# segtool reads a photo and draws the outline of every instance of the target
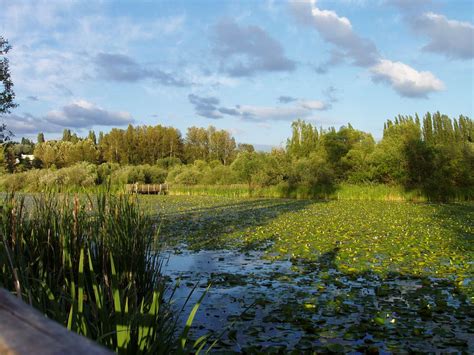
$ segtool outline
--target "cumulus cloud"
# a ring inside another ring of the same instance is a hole
[[[239,112],[241,117],[246,120],[257,121],[292,121],[298,118],[306,118],[312,114],[312,110],[298,105],[298,106],[285,107],[267,106],[240,105],[235,107]]]
[[[222,20],[214,27],[214,34],[212,38],[214,46],[213,52],[218,56],[222,70],[231,76],[238,77],[252,76],[261,72],[282,72],[293,71],[296,67],[295,62],[286,57],[283,48],[279,42],[274,39],[264,30],[258,26],[242,26],[231,20]]]
[[[449,19],[445,16],[427,10],[433,2],[429,0],[389,0],[388,3],[398,8],[402,14],[405,21],[415,33],[428,38],[431,41],[423,47],[424,51],[440,54],[449,58],[466,60],[474,58],[474,26],[471,22],[466,22]]]
[[[126,82],[135,82],[147,79],[150,79],[160,84],[167,86],[172,86],[183,87],[191,84],[173,74],[167,73],[159,69],[147,67],[139,64],[130,57],[122,54],[103,53],[99,53],[94,60],[99,76],[107,80]]]
[[[345,58],[351,59],[353,64],[361,66],[369,66],[376,63],[379,56],[376,46],[371,41],[361,37],[354,32],[351,22],[345,17],[338,16],[336,12],[332,11],[319,9],[316,5],[316,1],[295,1],[292,1],[290,7],[295,18],[298,22],[304,25],[315,28],[326,41],[338,47],[339,51],[333,57],[328,64],[331,62],[340,62],[341,56]]]
[[[224,117],[218,110],[217,106],[220,102],[218,98],[214,97],[203,97],[193,94],[189,94],[188,97],[189,101],[194,107],[196,114],[202,117],[214,119],[219,119]]]
[[[15,80],[17,96],[36,95],[41,92],[41,100],[45,102],[55,102],[63,100],[65,96],[70,96],[70,92],[83,91],[84,83],[91,82],[94,54],[102,51],[113,52],[125,52],[133,45],[141,44],[146,41],[159,40],[166,36],[177,37],[181,36],[186,17],[182,15],[159,17],[153,16],[148,19],[142,18],[138,22],[131,14],[123,16],[119,15],[109,16],[106,11],[101,11],[103,4],[95,2],[86,8],[83,3],[69,0],[61,1],[42,0],[28,1],[1,1],[0,22],[2,26],[3,35],[13,44],[14,49],[9,53],[12,75]],[[166,83],[176,84],[165,76],[160,80]],[[56,87],[57,82],[63,84],[69,91]]]
[[[202,97],[191,93],[188,97],[190,102],[194,107],[196,114],[202,117],[213,119],[220,119],[226,116],[231,116],[238,117],[245,120],[260,121],[278,120],[276,121],[286,120],[291,121],[297,118],[302,118],[309,117],[315,111],[327,110],[331,106],[319,100],[306,100],[294,98],[287,96],[282,96],[284,99],[282,103],[286,103],[295,102],[290,106],[264,106],[242,105],[237,105],[233,107],[219,107],[220,101],[217,97]]]
[[[416,32],[428,37],[431,41],[423,47],[424,50],[444,55],[450,58],[465,59],[470,59],[474,58],[474,25],[468,22],[463,22],[449,19],[442,15],[429,12],[411,20],[411,25]]]
[[[329,109],[331,106],[320,100],[309,100],[292,98],[294,103],[289,106],[264,106],[242,105],[237,105],[235,109],[239,112],[239,116],[245,120],[260,121],[292,121],[298,118],[306,118],[311,116],[316,111],[321,111]]]
[[[300,106],[308,110],[325,110],[328,108],[327,104],[322,101],[316,100],[300,100],[299,103]]]
[[[79,100],[63,106],[61,109],[49,111],[45,116],[37,116],[27,113],[22,115],[12,114],[4,117],[4,121],[8,129],[15,134],[35,134],[39,132],[46,132],[50,133],[62,131],[64,128],[87,129],[97,126],[122,126],[135,122],[131,114],[127,112],[110,111],[84,100]]]
[[[368,68],[374,81],[389,84],[400,96],[413,98],[426,97],[429,93],[442,90],[445,85],[431,73],[426,71],[418,71],[406,64],[389,60],[382,57],[373,42],[358,35],[354,30],[348,18],[339,16],[336,12],[318,8],[315,0],[302,1],[294,0],[290,2],[290,9],[298,23],[315,29],[325,41],[334,45],[336,49],[332,51],[331,59],[315,70],[323,74],[330,65],[338,64],[345,59],[350,59],[353,65]],[[410,6],[403,0],[395,0],[400,2],[401,6]]]
[[[231,108],[221,107],[217,110],[220,112],[227,115],[234,116],[240,116],[240,111],[234,108]]]
[[[119,112],[109,111],[85,100],[78,100],[63,107],[59,110],[51,111],[45,116],[45,120],[53,124],[64,127],[85,128],[95,126],[122,126],[134,122],[134,121],[130,113],[121,111]]]
[[[428,92],[444,90],[444,84],[431,73],[426,71],[420,72],[401,62],[393,62],[389,60],[382,59],[379,63],[371,68],[371,72],[373,73],[373,80],[378,81],[383,81],[389,83],[401,95],[407,97],[426,97]]]
[[[288,96],[281,96],[276,100],[280,103],[286,104],[291,103],[295,103],[295,106],[308,110],[326,110],[331,108],[331,104],[320,100],[315,100],[299,99],[294,97]],[[332,96],[335,90],[332,86],[326,90],[333,90],[328,97],[325,90],[323,90],[323,94],[327,97],[329,102],[333,102],[337,101]]]
[[[26,113],[21,115],[13,114],[6,116],[3,120],[6,125],[8,130],[12,132],[15,136],[22,135],[32,135],[36,134],[40,132],[49,133],[56,132],[60,132],[62,128],[61,127],[51,123],[40,117],[36,117],[28,113]]]

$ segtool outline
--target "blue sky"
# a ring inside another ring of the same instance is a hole
[[[349,123],[380,138],[384,121],[397,115],[440,111],[455,117],[461,114],[472,117],[474,96],[474,2],[467,0],[432,1],[428,0],[210,1],[42,1],[0,0],[0,34],[9,40],[13,48],[9,56],[19,107],[3,120],[17,136],[35,136],[41,130],[50,138],[56,137],[67,127],[85,135],[89,129],[108,131],[113,127],[125,127],[129,124],[166,125],[177,127],[185,134],[187,127],[212,125],[230,131],[239,142],[267,145],[280,145],[287,140],[292,119],[302,118],[322,127],[339,126]]]

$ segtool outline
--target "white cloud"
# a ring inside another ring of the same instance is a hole
[[[27,113],[21,115],[13,114],[3,117],[8,130],[12,131],[15,135],[24,134],[32,135],[41,132],[46,132],[50,133],[59,132],[66,128],[89,129],[95,126],[124,126],[135,121],[130,113],[122,111],[110,111],[90,102],[83,100],[78,100],[64,106],[57,110],[49,111],[45,116],[37,116]]]
[[[260,121],[292,121],[299,118],[308,118],[316,111],[327,110],[331,106],[322,101],[316,100],[297,100],[293,106],[263,106],[241,105],[236,106],[234,110],[238,112],[238,115],[244,119]]]
[[[214,34],[212,38],[214,47],[213,50],[219,59],[222,71],[233,77],[247,77],[263,72],[287,72],[294,71],[296,67],[296,63],[292,60],[286,57],[282,45],[268,34],[265,30],[258,26],[242,26],[232,20],[227,20],[223,19],[217,23],[214,29]]]
[[[165,86],[174,86],[178,87],[189,86],[193,84],[185,80],[175,73],[169,73],[157,68],[146,66],[138,63],[131,57],[123,54],[105,53],[100,52],[94,59],[99,77],[103,78],[107,80],[122,82],[135,82],[149,79],[154,81],[152,82]]]
[[[373,80],[378,81],[383,81],[389,83],[401,96],[410,97],[426,97],[428,92],[439,91],[444,89],[444,84],[430,72],[426,71],[418,71],[403,63],[399,62],[393,62],[382,58],[379,63],[371,68]]]
[[[348,18],[339,16],[336,12],[332,11],[319,9],[316,5],[316,0],[306,1],[301,1],[295,0],[290,3],[290,7],[296,20],[301,24],[315,28],[326,41],[338,47],[341,51],[343,56],[352,60],[355,65],[363,66],[367,66],[375,63],[379,55],[375,46],[371,41],[363,38],[354,32],[352,25]]]
[[[316,100],[300,100],[299,102],[300,106],[306,109],[311,110],[324,110],[328,108],[328,105],[322,101]]]
[[[72,0],[30,0],[0,1],[0,26],[4,37],[8,39],[13,48],[9,54],[11,71],[18,99],[29,96],[37,96],[40,101],[63,102],[71,93],[82,91],[84,83],[91,80],[94,75],[93,59],[98,52],[118,52],[127,53],[133,45],[145,41],[161,41],[165,36],[180,35],[186,20],[185,15],[167,16],[139,21],[127,16],[106,16],[98,15],[104,13],[102,2],[89,2],[85,8],[84,3]]]
[[[303,118],[307,117],[311,115],[312,111],[300,106],[287,107],[257,106],[245,105],[236,106],[242,118],[250,120],[263,121],[273,120],[274,121],[292,121],[298,118]]]
[[[221,119],[226,116],[239,117],[245,120],[262,121],[278,120],[283,121],[291,121],[300,118],[309,117],[315,110],[327,110],[331,106],[320,100],[307,100],[292,98],[288,100],[279,101],[283,103],[295,102],[290,106],[264,106],[242,105],[237,105],[233,107],[219,107],[220,101],[216,96],[204,97],[191,93],[188,97],[190,103],[194,106],[195,112],[199,116],[211,119]],[[282,98],[291,98],[285,96]]]
[[[427,10],[434,5],[431,0],[387,0],[388,3],[398,8],[402,14],[405,22],[409,25],[416,34],[429,38],[430,42],[423,47],[423,50],[443,55],[449,58],[460,59],[470,59],[474,58],[474,24],[466,21],[461,21],[450,19],[442,15]]]
[[[202,117],[213,119],[219,119],[225,117],[221,113],[217,106],[221,101],[216,97],[207,97],[199,96],[195,94],[189,94],[188,97],[189,102],[193,105],[195,110],[196,114]]]
[[[474,58],[474,25],[468,22],[463,22],[449,19],[442,15],[429,12],[411,20],[411,24],[415,31],[430,38],[430,42],[423,48],[423,50],[445,55],[450,58],[466,59],[470,59]]]
[[[27,113],[22,115],[12,114],[4,117],[3,120],[6,125],[8,131],[12,131],[16,138],[19,135],[33,135],[42,132],[47,133],[60,132],[62,128],[47,121],[39,117],[36,117]]]
[[[373,80],[389,84],[400,95],[406,97],[426,97],[430,92],[441,91],[445,85],[429,71],[419,71],[401,62],[395,62],[388,59],[382,58],[373,42],[360,36],[355,32],[351,23],[346,17],[342,17],[333,11],[319,9],[315,0],[300,1],[295,0],[290,2],[290,7],[297,21],[302,24],[316,29],[323,39],[336,46],[337,50],[333,52],[332,58],[316,70],[324,74],[327,66],[338,64],[345,58],[351,58],[354,65],[365,67],[371,71]]]
[[[45,120],[56,125],[64,127],[87,128],[94,126],[122,126],[134,122],[134,121],[130,113],[121,111],[114,112],[106,110],[94,104],[84,100],[78,100],[62,107],[60,110],[51,111],[46,115]]]

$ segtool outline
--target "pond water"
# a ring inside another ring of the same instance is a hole
[[[311,350],[327,352],[386,353],[405,351],[433,352],[437,351],[474,353],[474,310],[468,299],[452,284],[446,280],[433,278],[416,278],[399,274],[380,275],[370,272],[346,274],[337,269],[334,262],[338,249],[325,253],[315,261],[287,260],[268,260],[269,255],[259,251],[205,250],[194,252],[184,248],[164,253],[163,273],[173,281],[181,281],[174,298],[178,310],[185,302],[194,286],[198,285],[186,306],[181,321],[184,323],[190,311],[210,283],[210,288],[197,314],[193,325],[192,334],[194,338],[210,333],[221,339],[213,351],[264,351]]]

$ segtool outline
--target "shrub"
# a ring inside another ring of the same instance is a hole
[[[125,166],[118,169],[111,174],[112,184],[118,185],[138,183],[151,184],[155,184],[164,183],[166,178],[167,174],[166,170],[158,166],[144,165],[140,165],[138,166]]]

